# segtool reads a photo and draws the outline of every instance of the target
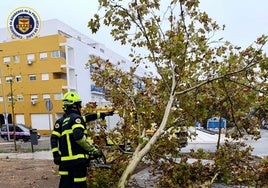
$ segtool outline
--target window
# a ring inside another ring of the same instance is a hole
[[[38,95],[34,95],[36,94],[29,96],[31,97],[31,101],[37,101],[38,99]]]
[[[64,58],[65,60],[66,58],[66,53],[62,51],[60,51],[60,57]]]
[[[49,80],[49,74],[45,73],[47,74],[42,74],[41,77],[42,80]]]
[[[50,95],[48,94],[43,94],[43,99],[46,100],[50,99]]]
[[[56,57],[60,57],[60,55],[59,51],[52,51],[51,56],[51,57],[56,58]]]
[[[62,98],[62,94],[61,93],[58,93],[54,94],[54,99],[57,100],[61,100]]]
[[[16,76],[15,78],[16,82],[21,82],[22,81],[22,77],[20,76]]]
[[[35,59],[35,55],[33,54],[28,54],[27,57],[27,61],[34,61]]]
[[[24,97],[23,99],[23,95],[17,95],[17,101],[23,101]]]
[[[31,81],[35,81],[36,79],[36,75],[29,75],[29,80]]]
[[[40,59],[42,60],[47,59],[47,53],[46,52],[42,52],[41,54],[40,52]]]
[[[20,62],[19,61],[19,56],[18,55],[14,55],[13,57],[13,61],[16,63]]]
[[[66,56],[64,52],[60,51],[53,51],[52,50],[51,55],[52,58],[56,58],[61,57],[66,59]]]
[[[8,76],[10,77],[6,77],[6,81],[7,83],[11,83],[12,81],[12,77]]]
[[[4,101],[2,95],[0,98],[0,102],[3,102]]]
[[[9,64],[11,60],[10,61],[10,57],[5,57],[4,56],[3,61],[5,64]]]
[[[27,57],[27,61],[25,62],[29,65],[33,65],[31,64],[33,63],[35,59],[35,55],[33,54],[28,54]]]
[[[20,127],[16,126],[15,130],[16,128],[16,132],[23,132],[23,131]]]

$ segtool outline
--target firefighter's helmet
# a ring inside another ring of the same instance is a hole
[[[66,93],[65,93],[62,99],[63,105],[64,106],[71,106],[75,104],[80,104],[81,106],[81,99],[79,95],[76,92],[70,91]]]

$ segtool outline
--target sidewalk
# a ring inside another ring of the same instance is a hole
[[[14,158],[31,159],[38,159],[49,160],[53,160],[52,152],[49,150],[45,151],[36,151],[32,153],[0,153],[0,158]],[[218,138],[218,136],[217,134],[213,135],[212,134],[208,134],[204,132],[197,130],[196,132],[197,136],[189,141],[189,145],[191,143],[195,144],[200,143],[216,143]],[[222,135],[221,140],[221,142],[223,142],[226,136]],[[1,143],[2,145],[11,144],[13,143],[11,142],[7,143]],[[49,139],[47,138],[42,138],[40,141]],[[31,143],[24,143],[24,145],[29,145]],[[41,145],[41,142],[39,142],[39,145]],[[31,147],[29,146],[28,146],[27,147]],[[25,147],[27,146],[23,146]]]
[[[50,151],[36,151],[38,152],[28,153],[0,153],[0,158],[14,158],[18,159],[16,158],[29,159],[38,159],[47,160],[51,160],[53,159],[52,152]]]

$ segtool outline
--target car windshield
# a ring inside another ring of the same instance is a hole
[[[20,124],[16,125],[18,126],[24,131],[29,131],[29,128],[24,125]]]
[[[30,130],[30,128],[23,124],[16,124],[16,125],[20,130],[21,128],[21,131],[25,132],[29,132]],[[3,124],[1,128],[2,131],[7,131],[7,128],[6,124]],[[11,124],[9,124],[9,131],[13,131],[13,125]]]

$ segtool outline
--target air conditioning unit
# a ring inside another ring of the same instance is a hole
[[[4,64],[8,66],[10,63],[9,61],[4,61]]]
[[[32,60],[27,60],[27,64],[30,65],[32,64]]]
[[[32,105],[34,105],[38,102],[37,101],[36,99],[32,99],[31,102]]]

